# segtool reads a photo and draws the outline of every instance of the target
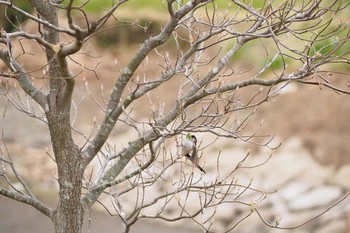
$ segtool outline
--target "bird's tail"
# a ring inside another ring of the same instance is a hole
[[[206,174],[205,170],[201,167],[202,166],[197,165],[198,169],[205,174]]]
[[[192,160],[191,156],[188,154],[186,154],[185,157],[192,161],[192,163],[196,165],[199,170],[205,174],[206,174],[205,170],[200,166],[199,165],[194,163]]]

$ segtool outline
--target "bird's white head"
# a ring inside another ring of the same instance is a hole
[[[189,133],[185,136],[187,137],[185,138],[195,143],[197,142],[197,140],[196,136],[193,135]]]

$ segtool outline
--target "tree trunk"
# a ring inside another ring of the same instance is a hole
[[[57,207],[53,214],[52,219],[56,233],[82,233],[83,217],[84,211],[80,201],[81,195],[83,171],[81,152],[74,142],[72,136],[70,121],[71,96],[74,88],[74,79],[68,79],[69,73],[61,67],[66,58],[62,57],[50,48],[46,48],[46,56],[49,64],[50,90],[47,98],[49,109],[46,113],[54,155],[56,161],[58,173],[59,193],[59,199]],[[38,14],[53,25],[58,26],[57,9],[46,1],[38,0],[30,0],[31,4],[40,13]],[[59,35],[58,31],[47,26],[43,25],[43,35],[45,40],[53,45],[59,44]]]
[[[53,113],[50,111],[47,116],[53,148],[58,170],[59,194],[59,200],[57,208],[54,212],[53,219],[56,233],[78,233],[82,232],[83,216],[84,212],[80,201],[81,195],[82,179],[83,175],[82,162],[82,158],[79,149],[74,143],[72,138],[69,117],[69,112],[64,113],[59,111],[60,112]]]

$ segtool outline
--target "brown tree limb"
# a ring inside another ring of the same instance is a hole
[[[5,189],[0,187],[0,194],[7,197],[12,199],[29,205],[33,207],[42,213],[50,218],[52,218],[53,210],[48,207],[42,203],[38,200],[34,198],[24,195],[18,193],[10,190]]]

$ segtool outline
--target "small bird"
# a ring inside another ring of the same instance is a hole
[[[191,160],[192,163],[197,166],[197,168],[201,170],[205,175],[206,173],[202,167],[198,165],[199,161],[197,147],[197,139],[194,135],[188,134],[187,134],[184,141],[182,143],[182,150],[181,155],[186,157]],[[191,151],[193,153],[190,155]]]

